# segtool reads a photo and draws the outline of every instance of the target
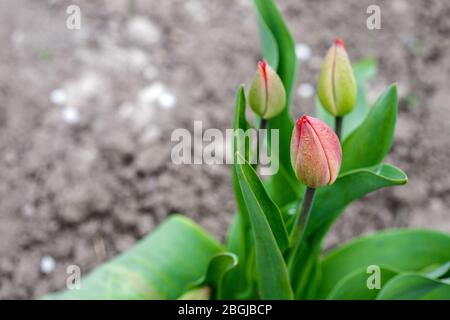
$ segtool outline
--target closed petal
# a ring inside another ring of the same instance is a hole
[[[302,117],[297,125],[296,136],[293,140],[297,142],[297,151],[294,164],[297,177],[306,185],[310,187],[315,188],[328,184],[330,180],[330,175],[327,158],[318,136],[306,117]]]
[[[327,160],[330,180],[329,178],[328,184],[334,183],[338,176],[342,160],[342,150],[340,142],[337,136],[333,130],[327,125],[322,121],[316,118],[308,117],[308,121],[315,131],[319,139]]]

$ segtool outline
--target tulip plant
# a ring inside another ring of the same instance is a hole
[[[450,299],[450,235],[429,230],[403,229],[385,231],[355,239],[329,252],[323,253],[322,246],[324,238],[338,217],[350,203],[375,190],[406,184],[408,178],[400,169],[383,161],[391,147],[397,114],[397,92],[395,84],[388,87],[371,107],[367,101],[365,83],[375,72],[374,62],[368,59],[351,65],[343,40],[337,39],[325,56],[317,84],[316,116],[302,115],[294,122],[290,115],[289,107],[297,70],[294,42],[280,14],[272,0],[254,0],[258,18],[264,59],[260,62],[247,95],[242,85],[236,92],[233,128],[246,130],[252,127],[246,117],[247,100],[257,119],[254,128],[267,128],[266,144],[271,143],[271,131],[278,130],[279,150],[275,157],[279,163],[279,170],[266,180],[258,175],[258,164],[249,163],[250,145],[242,152],[238,152],[236,138],[232,180],[237,206],[237,213],[228,233],[225,244],[221,244],[185,216],[173,215],[156,230],[128,251],[94,270],[81,281],[81,289],[51,294],[47,298],[172,299]]]

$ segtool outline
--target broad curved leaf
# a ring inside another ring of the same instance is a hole
[[[195,288],[186,292],[180,296],[177,300],[209,300],[211,295],[211,290],[208,286],[205,286],[201,287]]]
[[[319,297],[325,298],[332,289],[342,279],[358,269],[366,268],[371,265],[376,265],[389,267],[395,270],[404,271],[419,271],[429,265],[436,264],[441,264],[450,260],[450,236],[445,234],[429,230],[422,230],[408,229],[406,230],[393,230],[362,237],[349,242],[328,254],[322,261],[322,278],[319,293]]]
[[[181,295],[189,284],[198,279],[205,273],[211,257],[225,250],[217,241],[190,220],[180,215],[173,215],[152,233],[127,251],[89,273],[86,277],[81,279],[81,290],[68,290],[48,295],[43,298],[52,299],[176,299]]]
[[[450,261],[438,267],[433,269],[432,271],[428,271],[427,273],[427,277],[434,279],[442,279],[449,278],[450,276]]]
[[[406,184],[407,180],[406,174],[398,168],[388,164],[381,164],[374,167],[354,170],[341,175],[333,185],[318,189],[314,203],[311,210],[311,214],[308,226],[305,234],[309,236],[316,232],[315,237],[322,237],[334,221],[349,203],[373,191],[386,187]]]
[[[222,252],[224,253],[219,253],[213,256],[210,261],[206,273],[202,277],[190,285],[189,284],[189,289],[198,287],[207,286],[212,289],[212,296],[216,299],[222,299],[224,295],[223,289],[223,280],[229,271],[236,267],[238,263],[238,257],[234,253],[228,252]]]
[[[373,287],[369,287],[367,283],[370,279],[371,275],[366,268],[359,269],[352,272],[339,281],[327,297],[328,300],[375,300],[380,291],[390,279],[397,275],[399,272],[388,267],[379,266],[380,288]]]
[[[434,280],[418,274],[401,274],[390,281],[386,284],[377,297],[378,300],[450,300],[450,285],[440,281]]]

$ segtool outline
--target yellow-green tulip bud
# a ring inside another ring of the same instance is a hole
[[[281,113],[285,107],[286,101],[286,93],[282,81],[274,70],[268,65],[266,61],[262,60],[258,64],[258,70],[257,70],[251,85],[249,93],[249,104],[252,110],[262,118],[265,119],[269,119],[274,117]]]
[[[356,83],[350,61],[344,46],[344,42],[340,39],[336,39],[334,44],[329,50],[325,58],[321,68],[318,84],[318,96],[323,107],[330,113],[335,116],[342,116],[352,111],[352,110],[356,103],[357,91]]]

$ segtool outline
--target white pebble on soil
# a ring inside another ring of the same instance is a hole
[[[136,106],[129,102],[124,102],[119,108],[119,116],[123,118],[131,118],[136,107]]]
[[[13,151],[9,150],[5,150],[7,151],[4,151],[4,159],[5,163],[10,164],[11,164],[15,161],[16,161],[17,156],[16,155]]]
[[[140,69],[145,68],[148,63],[148,58],[145,52],[142,51],[137,49],[131,49],[125,52],[127,53],[125,54],[128,64],[132,67],[136,69]]]
[[[150,85],[144,88],[139,92],[138,97],[138,102],[142,105],[148,105],[152,106],[156,103],[163,109],[169,109],[175,107],[176,103],[176,97],[171,92],[167,90],[166,86],[160,82],[155,82]]]
[[[310,47],[303,43],[297,43],[295,48],[296,54],[298,60],[304,61],[308,60],[311,56],[311,51]]]
[[[77,108],[71,107],[65,107],[62,111],[62,116],[64,121],[69,124],[75,124],[79,122],[80,120],[80,116],[79,111]]]
[[[67,95],[65,90],[60,88],[53,90],[50,95],[50,99],[52,103],[59,105],[63,105],[66,103],[67,99]]]
[[[15,30],[11,36],[11,39],[14,45],[17,47],[21,46],[24,43],[25,39],[25,33],[19,30],[16,31]]]
[[[176,106],[176,98],[172,93],[165,91],[159,96],[158,101],[161,108],[166,109],[170,109]]]
[[[156,125],[150,125],[152,126],[147,126],[145,130],[140,137],[140,143],[143,145],[151,144],[160,137],[161,133],[161,132],[160,128]]]
[[[157,77],[159,72],[157,68],[156,67],[152,65],[147,65],[143,71],[143,73],[144,77],[148,80],[152,80],[156,78]]]
[[[159,41],[160,37],[160,32],[157,26],[152,22],[146,18],[142,17],[133,17],[129,22],[127,27],[127,31],[129,38],[138,42],[145,44],[153,44]]]
[[[25,204],[27,205],[23,206],[22,211],[23,215],[27,217],[31,217],[35,214],[35,210],[34,206],[30,204]]]
[[[43,256],[40,263],[40,268],[41,272],[45,274],[49,274],[54,271],[56,264],[55,260],[50,256]]]
[[[199,22],[203,22],[207,21],[208,15],[208,13],[206,9],[205,11],[205,6],[197,0],[188,0],[190,1],[185,1],[184,6],[189,15],[191,15],[195,20]]]
[[[299,86],[298,91],[298,93],[300,97],[305,98],[309,98],[313,96],[315,92],[314,86],[309,83],[303,83]]]
[[[141,90],[138,94],[138,102],[143,105],[153,105],[158,99],[160,95],[164,92],[165,92],[165,86],[160,82],[154,82]]]

